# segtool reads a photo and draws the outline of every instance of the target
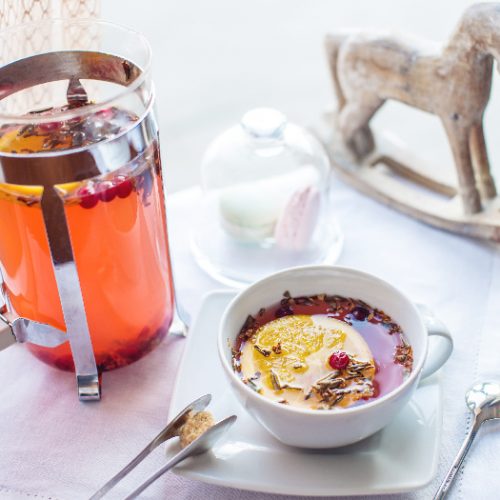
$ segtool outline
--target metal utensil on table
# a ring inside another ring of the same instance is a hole
[[[169,329],[169,334],[176,336],[185,337],[187,336],[189,329],[189,319],[186,312],[180,308],[178,300],[174,298],[174,313],[173,317],[172,322]]]
[[[187,420],[189,414],[201,412],[207,407],[211,400],[211,395],[207,394],[199,398],[187,406],[171,421],[167,425],[145,448],[112,478],[95,493],[89,500],[96,500],[101,498],[126,476],[156,448],[170,438],[178,436],[181,428]],[[237,419],[234,415],[223,420],[207,430],[189,445],[171,458],[168,462],[144,483],[140,486],[130,495],[126,498],[132,498],[137,495],[164,473],[181,461],[189,457],[208,451],[230,426]]]
[[[490,381],[486,381],[472,386],[467,392],[465,398],[467,407],[473,414],[473,420],[471,428],[462,445],[448,473],[443,481],[433,500],[441,500],[447,495],[455,477],[463,462],[481,425],[487,420],[500,419],[500,383]]]
[[[170,241],[167,243],[169,251],[171,270],[172,268],[172,285],[174,302],[173,305],[173,312],[174,312],[172,320],[168,333],[175,336],[186,337],[189,331],[190,317],[188,313],[180,304],[178,297],[177,278],[178,276],[173,265],[172,248]]]
[[[93,500],[101,498],[133,469],[158,446],[167,440],[178,435],[181,427],[185,423],[190,412],[199,412],[205,409],[211,401],[211,395],[207,394],[197,399],[186,407],[171,421],[167,425],[134,459],[122,469],[93,495],[90,500]]]
[[[128,496],[124,500],[130,500],[136,497],[162,475],[176,465],[187,458],[201,454],[211,449],[215,444],[226,432],[233,424],[237,418],[234,414],[219,422],[207,430],[200,436],[174,456],[162,467]]]

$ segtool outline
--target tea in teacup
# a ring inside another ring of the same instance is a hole
[[[243,382],[263,396],[280,403],[304,408],[322,410],[349,407],[373,400],[391,392],[402,383],[412,369],[413,357],[412,348],[405,339],[401,327],[382,311],[358,299],[324,294],[293,297],[286,291],[281,301],[268,307],[262,308],[254,315],[249,315],[238,336],[233,351],[233,369],[240,374]]]

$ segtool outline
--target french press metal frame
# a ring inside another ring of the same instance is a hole
[[[53,347],[69,342],[75,367],[79,399],[83,401],[100,400],[101,386],[90,335],[80,283],[62,198],[54,185],[84,180],[115,170],[123,165],[123,151],[129,151],[130,160],[139,155],[157,138],[158,132],[149,101],[144,117],[131,129],[116,137],[110,138],[84,148],[28,154],[0,153],[0,182],[43,187],[41,206],[54,274],[66,327],[66,331],[19,316],[9,306],[6,293],[7,304],[0,309],[0,322],[5,323],[17,342],[27,342],[46,347]],[[36,55],[18,60],[0,68],[0,99],[35,85],[62,80],[69,80],[67,95],[68,102],[77,105],[87,104],[87,96],[80,79],[100,80],[119,84],[139,92],[141,69],[129,61],[118,56],[104,53],[87,51],[61,51]]]

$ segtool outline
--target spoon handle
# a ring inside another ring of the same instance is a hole
[[[190,454],[190,450],[184,448],[170,459],[164,466],[159,469],[143,483],[130,494],[123,500],[131,500],[135,498],[155,481],[162,475],[168,471],[180,462],[187,458]]]
[[[96,500],[100,499],[110,490],[133,469],[149,455],[154,449],[167,440],[175,436],[178,436],[179,430],[186,420],[190,412],[198,413],[207,407],[211,400],[211,395],[207,394],[197,399],[187,406],[174,418],[166,426],[144,449],[123,468],[94,494],[89,500]]]
[[[453,482],[455,477],[461,466],[470,448],[482,422],[481,422],[474,418],[474,422],[459,451],[445,478],[441,484],[437,492],[434,497],[434,500],[441,500],[445,498]]]
[[[151,442],[134,458],[124,467],[112,478],[95,493],[89,500],[96,500],[100,499],[120,481],[132,470],[150,454],[161,442],[156,438]]]
[[[142,484],[124,499],[127,500],[135,499],[135,498],[161,476],[180,462],[189,457],[199,455],[206,452],[211,449],[214,445],[227,431],[234,423],[237,418],[234,414],[217,423],[206,431],[171,458],[168,461],[164,466],[159,469]]]

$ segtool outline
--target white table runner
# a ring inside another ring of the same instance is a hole
[[[184,344],[183,338],[169,338],[152,353],[133,365],[104,375],[102,402],[82,404],[77,401],[73,375],[48,367],[34,358],[19,344],[0,353],[0,498],[14,499],[75,500],[87,498],[142,448],[164,425],[176,370]],[[401,497],[417,500],[431,498],[465,435],[469,419],[464,403],[464,393],[472,382],[487,377],[500,380],[500,252],[496,247],[436,230],[412,220],[359,195],[336,181],[334,188],[334,211],[345,233],[345,247],[339,263],[374,273],[396,285],[416,301],[425,303],[435,310],[451,330],[455,341],[455,352],[443,371],[444,405],[444,421],[438,477],[427,488]],[[189,226],[199,192],[192,189],[170,196],[168,203],[169,227],[179,300],[187,311],[194,315],[203,295],[212,288],[222,288],[198,269],[188,250]],[[451,494],[451,499],[498,498],[500,487],[499,463],[500,424],[490,423],[485,425],[466,462],[466,466]],[[276,500],[283,497],[258,494],[207,485],[168,474],[146,490],[141,498],[151,499]],[[123,498],[139,481],[163,463],[163,450],[157,451],[108,498]]]

